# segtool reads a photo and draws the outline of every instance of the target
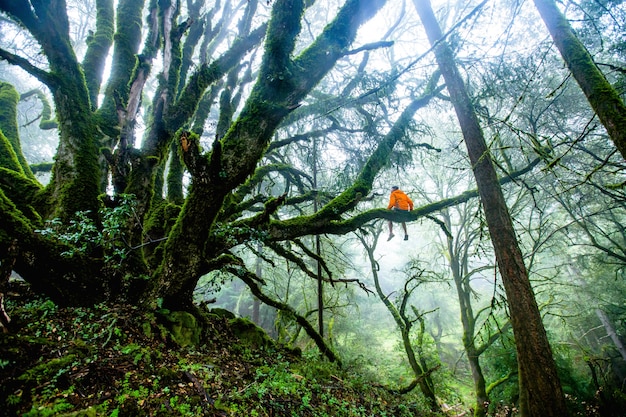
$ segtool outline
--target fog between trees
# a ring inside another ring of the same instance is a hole
[[[541,348],[552,359],[572,414],[583,401],[596,401],[607,416],[619,410],[626,353],[623,348],[624,162],[616,132],[623,121],[625,5],[618,1],[567,3],[558,5],[608,85],[600,89],[619,99],[612,114],[603,117],[570,63],[566,64],[536,7],[529,2],[432,2],[432,8],[445,40],[429,42],[416,8],[428,2],[377,1],[161,2],[0,1],[0,52],[2,157],[0,255],[4,279],[12,270],[57,303],[72,305],[119,302],[195,312],[207,301],[253,319],[276,339],[295,346],[318,349],[329,359],[378,373],[382,383],[400,391],[418,386],[434,411],[445,403],[463,402],[475,408],[475,414],[494,413],[497,405],[522,405],[521,415],[563,415],[519,385],[513,322],[529,324],[510,308],[534,303],[552,350]],[[480,199],[473,171],[486,158],[493,164],[533,293],[530,299],[506,294],[491,238],[484,193]],[[446,70],[451,67],[434,58],[442,46],[448,47],[488,149],[471,164]],[[386,210],[391,185],[398,185],[415,201],[415,211],[405,214]],[[386,221],[409,223],[409,241],[403,241],[396,222],[396,237],[387,242]],[[552,388],[539,391],[560,403],[564,394]],[[39,163],[55,161],[44,179]],[[538,369],[530,376],[534,382],[546,376]]]

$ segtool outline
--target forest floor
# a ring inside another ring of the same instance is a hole
[[[145,312],[126,305],[106,306],[101,305],[91,308],[60,308],[50,301],[34,296],[25,285],[14,283],[5,303],[12,320],[9,333],[0,334],[0,415],[15,416],[343,416],[430,416],[417,394],[401,395],[388,391],[371,380],[316,357],[304,357],[297,351],[280,347],[250,323],[221,312],[208,313],[204,336],[198,345],[180,346],[194,338],[193,327],[185,325],[185,320],[173,321],[156,312]]]

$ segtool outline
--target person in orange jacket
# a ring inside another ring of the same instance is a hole
[[[389,203],[387,209],[400,210],[405,211],[409,211],[413,210],[413,202],[404,192],[400,190],[398,186],[393,186],[391,190],[390,198]],[[395,236],[393,233],[393,225],[391,220],[388,221],[389,235],[387,241],[391,240]],[[406,223],[402,222],[402,227],[405,235],[403,240],[408,240],[408,236]]]

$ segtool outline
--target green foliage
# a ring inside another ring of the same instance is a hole
[[[28,412],[23,415],[25,417],[45,417],[56,416],[64,412],[71,410],[73,407],[65,398],[61,398],[56,400],[51,404],[47,404],[44,406],[34,407]]]
[[[112,208],[104,207],[99,210],[100,225],[93,219],[89,211],[78,211],[66,226],[58,217],[47,221],[47,228],[35,230],[42,235],[50,237],[69,247],[61,254],[70,258],[78,254],[84,255],[96,253],[102,249],[105,262],[115,267],[119,267],[126,258],[130,249],[126,243],[125,238],[128,222],[133,220],[135,200],[133,195],[122,195],[119,200],[119,204]]]
[[[7,306],[19,329],[18,333],[0,338],[0,348],[3,360],[0,372],[0,407],[11,415],[46,416],[127,416],[152,415],[157,416],[240,415],[323,416],[429,416],[421,404],[420,398],[413,395],[397,397],[376,385],[376,374],[372,378],[340,369],[337,365],[321,359],[318,351],[307,351],[304,358],[274,344],[261,347],[241,340],[231,322],[250,331],[248,321],[238,321],[225,312],[218,310],[204,318],[207,345],[182,346],[172,343],[172,337],[159,322],[162,314],[156,315],[127,306],[112,307],[101,304],[91,308],[61,308],[48,300],[34,299],[26,303],[18,304],[11,299]],[[181,327],[188,328],[197,320],[186,314],[167,313]],[[19,379],[11,378],[14,369],[20,375]]]
[[[396,407],[388,407],[382,397],[384,395],[382,390],[373,386],[371,380],[364,380],[359,374],[348,374],[341,370],[334,364],[320,360],[319,355],[309,355],[306,362],[292,363],[279,356],[279,363],[262,365],[256,369],[253,383],[247,386],[245,390],[239,390],[220,400],[219,408],[228,412],[232,415],[268,416],[268,409],[281,416],[354,417],[361,416],[399,416],[428,415],[423,405],[418,405],[419,400],[410,396],[404,397]],[[343,384],[351,387],[348,393],[336,391]]]
[[[46,222],[47,226],[45,229],[39,229],[35,231],[45,236],[51,236],[55,238],[60,242],[71,247],[61,254],[70,258],[77,254],[83,254],[92,253],[102,240],[102,236],[96,225],[94,220],[89,215],[90,211],[76,212],[74,218],[70,220],[69,225],[65,226],[59,217]]]

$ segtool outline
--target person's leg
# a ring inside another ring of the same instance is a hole
[[[402,226],[404,233],[404,240],[408,240],[408,236],[407,227],[405,222],[402,222]]]
[[[393,232],[393,228],[392,221],[388,221],[389,236],[387,240],[389,241],[390,240],[394,237]]]

